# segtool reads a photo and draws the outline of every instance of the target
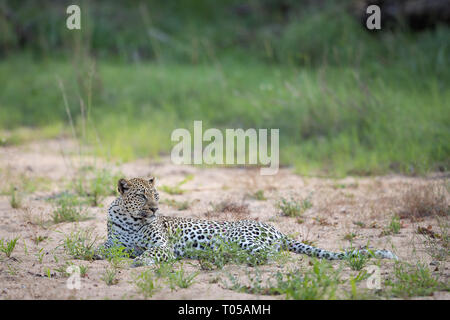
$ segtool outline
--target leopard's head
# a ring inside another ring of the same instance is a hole
[[[158,193],[155,186],[155,178],[153,177],[147,179],[139,178],[125,179],[123,178],[118,181],[118,190],[122,197],[121,206],[122,212],[126,212],[135,218],[141,219],[155,215],[158,209],[159,194]]]

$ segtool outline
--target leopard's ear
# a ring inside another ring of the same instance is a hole
[[[123,195],[124,193],[128,191],[130,187],[129,183],[126,179],[122,178],[118,181],[118,189],[119,193]]]
[[[152,185],[154,185],[156,180],[155,177],[150,177],[148,180],[148,182]]]

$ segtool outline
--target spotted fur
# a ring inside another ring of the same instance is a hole
[[[255,254],[263,250],[288,250],[293,252],[330,260],[343,259],[349,256],[360,254],[369,254],[369,250],[355,250],[337,253],[325,250],[308,245],[290,238],[268,224],[256,221],[247,220],[235,221],[215,221],[163,216],[159,215],[158,210],[159,195],[156,189],[154,178],[147,179],[135,178],[130,180],[120,179],[118,185],[120,196],[113,201],[108,211],[108,239],[96,252],[101,252],[115,245],[122,245],[135,257],[133,265],[150,265],[158,261],[165,261],[171,258],[182,257],[190,258],[195,257],[195,251],[210,248],[215,248],[219,242],[234,243],[251,254]],[[386,250],[377,250],[372,253],[377,257],[381,258],[398,259],[394,254]],[[97,253],[97,257],[101,258],[101,254]]]

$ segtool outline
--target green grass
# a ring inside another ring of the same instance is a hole
[[[194,248],[186,247],[186,253],[196,258],[198,261],[202,270],[215,270],[213,269],[221,270],[228,264],[233,264],[255,266],[261,265],[266,263],[270,260],[281,260],[285,258],[282,252],[277,252],[272,248],[267,248],[259,251],[258,253],[250,254],[248,250],[243,249],[236,243],[228,243],[223,241],[217,240],[214,249],[207,247],[203,250],[198,250]],[[264,237],[266,236],[263,232],[260,236]]]
[[[19,238],[20,237],[16,237],[16,238],[9,240],[0,239],[0,252],[2,252],[8,257],[10,257],[15,248],[17,242]]]
[[[174,186],[170,186],[164,185],[160,186],[160,189],[165,192],[171,195],[180,195],[184,193],[186,191],[180,188],[183,184],[184,184],[193,179],[195,177],[192,175],[187,175],[182,181],[178,183]]]
[[[37,191],[49,191],[49,188],[51,180],[47,177],[30,175],[24,172],[20,172],[17,176],[8,168],[2,173],[2,178],[9,182],[0,187],[0,195],[7,195],[11,196],[10,202],[21,202],[23,195],[33,193]],[[33,130],[36,131],[37,129]]]
[[[17,188],[13,187],[12,186],[10,193],[10,204],[12,208],[16,209],[21,207],[22,203],[22,199],[20,195],[18,193]]]
[[[312,262],[312,267],[305,270],[292,270],[285,272],[278,272],[272,275],[267,279],[263,281],[262,276],[258,270],[253,270],[248,273],[249,284],[242,284],[238,278],[229,274],[229,278],[232,283],[226,287],[231,290],[253,294],[274,295],[284,295],[285,299],[302,300],[335,299],[338,286],[342,282],[340,279],[340,270],[334,270],[330,263],[314,259]]]
[[[436,231],[432,231],[431,229],[425,229],[428,231],[424,231],[425,227],[418,227],[418,232],[421,236],[424,245],[426,249],[425,251],[433,260],[438,261],[447,261],[450,253],[449,248],[450,248],[449,225],[448,219],[444,218],[437,218],[438,227]]]
[[[434,168],[438,165],[447,165],[449,135],[445,124],[449,121],[444,102],[450,98],[448,91],[441,90],[441,83],[430,75],[418,83],[414,76],[402,77],[403,69],[395,67],[377,71],[377,81],[369,75],[363,76],[361,70],[331,67],[321,70],[287,68],[250,63],[243,66],[238,63],[224,65],[225,74],[210,66],[163,65],[145,64],[138,69],[106,62],[99,62],[98,76],[103,80],[103,92],[94,92],[98,96],[91,112],[92,119],[86,138],[102,156],[123,160],[146,156],[156,157],[161,153],[169,153],[174,144],[170,140],[171,132],[178,127],[192,130],[193,120],[203,120],[203,128],[216,127],[220,129],[240,127],[249,128],[280,128],[281,164],[294,164],[299,173],[358,174],[382,173],[392,170],[411,174]],[[17,59],[0,63],[0,75],[7,74],[6,94],[0,100],[7,110],[30,104],[46,113],[58,114],[64,111],[55,83],[49,80],[48,70],[61,75],[68,83],[73,75],[67,64],[51,62],[46,66]],[[70,103],[77,129],[81,132],[81,122],[75,93],[77,89],[67,83]],[[26,103],[27,94],[21,93],[22,75],[31,88],[35,88],[35,100]],[[39,121],[40,115],[34,116],[18,113],[19,122]],[[161,187],[171,194],[181,194],[181,189],[176,187]],[[268,91],[260,88],[266,81],[273,87]],[[14,113],[10,112],[0,118],[10,120]],[[67,122],[63,113],[55,121]],[[19,72],[26,65],[30,72]],[[367,94],[363,89],[367,86],[372,93]],[[101,143],[97,144],[97,133]]]
[[[292,198],[290,200],[283,198],[281,198],[277,204],[278,209],[281,210],[281,213],[286,216],[293,217],[299,217],[308,209],[312,207],[312,202],[308,199],[309,198],[298,201]]]
[[[179,270],[174,270],[176,271],[171,272],[167,275],[168,283],[171,290],[175,290],[177,287],[182,288],[187,288],[191,286],[194,282],[195,278],[196,277],[201,273],[199,272],[194,272],[189,274],[183,269],[182,265]]]
[[[204,128],[280,128],[280,160],[282,165],[293,165],[296,171],[303,174],[352,175],[382,174],[392,171],[417,175],[432,170],[448,170],[450,150],[448,125],[450,117],[447,106],[450,96],[447,85],[450,81],[448,27],[440,26],[433,30],[415,33],[400,28],[393,31],[369,32],[347,13],[345,5],[335,5],[331,0],[320,6],[294,2],[288,19],[282,19],[278,11],[251,4],[253,14],[248,17],[236,15],[230,2],[219,5],[202,2],[183,5],[174,13],[170,5],[158,4],[135,6],[122,10],[121,5],[103,10],[104,3],[94,4],[96,17],[86,8],[84,18],[90,31],[76,35],[56,27],[65,23],[61,14],[43,14],[48,7],[40,8],[36,20],[23,22],[26,26],[31,22],[38,36],[29,40],[29,51],[19,53],[13,26],[6,20],[7,48],[13,50],[0,63],[0,82],[4,84],[0,98],[0,140],[4,144],[15,144],[37,136],[53,137],[61,130],[71,135],[67,112],[62,98],[65,93],[77,137],[92,146],[96,152],[109,159],[130,160],[139,157],[155,157],[170,153],[173,144],[170,139],[173,129],[186,128],[192,132],[193,120],[202,120]],[[15,135],[23,127],[39,128],[44,134]],[[180,194],[181,188],[167,187],[167,193]],[[34,10],[30,7],[13,9],[27,16],[22,10]],[[55,75],[61,79],[65,90],[59,88]],[[142,29],[154,30],[149,34]]]
[[[108,286],[114,285],[118,283],[117,274],[118,273],[116,268],[112,267],[110,268],[106,268],[101,278]]]
[[[303,300],[334,299],[338,284],[340,283],[339,272],[334,270],[330,265],[322,261],[315,261],[311,270],[309,270],[303,274],[297,271],[290,272],[285,275],[279,274],[277,276],[277,286],[281,292],[285,294],[287,299]]]
[[[41,242],[46,241],[44,240],[48,239],[48,236],[46,236],[36,235],[36,236],[32,238],[33,242],[37,245]]]
[[[55,271],[59,273],[61,277],[68,277],[71,275],[67,272],[67,268],[72,264],[68,262],[67,262],[63,265],[61,265],[54,269]]]
[[[80,276],[82,277],[86,277],[88,274],[89,266],[87,265],[80,265],[78,266],[80,270]]]
[[[134,280],[134,283],[139,291],[140,292],[146,297],[151,297],[155,292],[158,287],[157,280],[152,270],[148,269],[139,274]]]
[[[175,208],[180,211],[186,210],[190,207],[191,203],[188,201],[187,200],[183,201],[179,201],[172,199],[164,199],[160,202]]]
[[[106,252],[101,252],[100,254],[105,256],[106,260],[108,260],[110,264],[113,268],[118,269],[126,265],[127,262],[130,262],[130,254],[123,245],[116,245],[109,248],[104,251]]]
[[[42,264],[44,256],[48,253],[45,250],[44,252],[44,248],[40,248],[35,254],[35,256],[36,256],[39,263]]]
[[[97,241],[97,237],[92,234],[92,230],[86,229],[88,230],[81,230],[72,232],[63,239],[61,244],[67,254],[71,256],[76,259],[92,261],[95,253],[95,245]]]
[[[264,195],[264,190],[258,190],[254,192],[251,196],[253,198],[260,201],[267,200],[267,199]]]
[[[118,180],[124,175],[119,172],[116,173],[104,168],[100,169],[90,166],[82,167],[76,178],[72,183],[71,187],[75,189],[80,197],[84,197],[91,206],[99,206],[105,197],[117,194],[116,193],[116,187]]]
[[[164,281],[172,291],[178,288],[184,289],[189,287],[193,284],[195,279],[200,273],[199,271],[189,273],[184,270],[182,262],[178,269],[174,266],[175,261],[170,261],[166,262],[158,262],[154,269],[147,269],[134,278],[134,283],[140,292],[146,297],[151,297],[159,287],[159,281]]]
[[[78,196],[66,193],[63,193],[58,197],[54,200],[53,223],[70,222],[74,222],[86,220],[90,218],[83,208],[82,203]]]
[[[430,296],[433,292],[441,290],[449,291],[450,287],[447,283],[442,281],[437,275],[433,274],[426,264],[419,262],[415,264],[399,263],[395,264],[393,279],[386,280],[386,284],[393,296],[404,298],[416,296]]]
[[[393,215],[390,222],[386,228],[382,231],[381,235],[392,235],[400,233],[400,229],[402,228],[402,225],[400,221],[400,217],[397,215]]]
[[[358,237],[358,234],[357,234],[353,232],[348,232],[350,233],[346,233],[343,237],[344,240],[352,241],[354,239]]]
[[[346,263],[352,270],[357,271],[361,271],[367,264],[370,258],[370,256],[362,254],[355,254],[357,255],[352,255],[346,258],[345,261]]]

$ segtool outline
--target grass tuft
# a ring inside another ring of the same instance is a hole
[[[114,285],[118,283],[117,275],[118,273],[117,269],[113,267],[110,267],[106,268],[101,278],[108,286]]]
[[[71,233],[65,237],[62,241],[62,245],[66,253],[76,259],[92,261],[95,253],[95,245],[97,241],[97,236],[93,237],[92,230],[88,229],[89,230],[81,230]]]
[[[402,224],[398,215],[393,215],[395,216],[392,216],[391,220],[387,227],[381,232],[380,236],[384,236],[388,235],[399,234],[402,227]]]
[[[12,187],[10,193],[10,204],[12,208],[16,209],[21,207],[22,203],[22,199],[18,192],[18,190],[16,187]]]
[[[54,204],[55,208],[53,212],[53,223],[70,222],[76,222],[86,220],[90,218],[86,213],[82,206],[82,202],[77,196],[66,193],[64,193],[58,197],[54,200]]]
[[[433,183],[421,186],[412,186],[405,192],[400,200],[400,204],[402,208],[399,214],[401,218],[409,218],[413,220],[420,219],[425,217],[446,216],[448,217],[450,213],[450,207],[447,201],[448,192],[442,184]]]
[[[160,202],[163,203],[175,208],[180,211],[186,210],[189,209],[189,208],[191,204],[189,201],[177,201],[173,199],[165,199]]]
[[[4,253],[7,257],[10,257],[15,248],[16,244],[19,239],[19,237],[16,237],[16,238],[9,240],[0,239],[0,251]]]
[[[186,191],[182,189],[181,190],[181,186],[194,178],[194,176],[192,175],[187,175],[183,180],[174,186],[171,186],[163,185],[159,188],[163,191],[171,195],[180,195],[184,193]]]
[[[281,209],[281,214],[286,216],[293,217],[299,217],[308,209],[312,207],[312,204],[309,198],[298,201],[291,198],[291,200],[285,199],[286,198],[281,198],[279,202],[277,203],[277,207],[280,211]]]
[[[134,279],[134,283],[138,289],[146,298],[150,297],[154,294],[158,287],[157,282],[157,280],[152,270],[149,269],[142,272]]]
[[[386,284],[389,288],[391,293],[396,297],[404,298],[418,296],[427,296],[432,295],[434,291],[444,290],[449,291],[450,289],[448,283],[442,282],[438,276],[434,275],[424,263],[419,263],[414,264],[402,263],[397,263],[394,267],[393,279],[386,280]]]

